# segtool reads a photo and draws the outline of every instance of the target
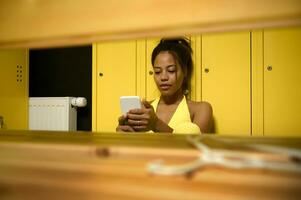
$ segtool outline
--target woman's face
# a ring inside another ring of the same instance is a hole
[[[174,59],[173,55],[171,54],[167,51],[162,51],[157,55],[155,59],[153,68],[154,70],[154,79],[158,88],[160,91],[161,95],[166,96],[172,95],[180,91],[182,92],[182,86],[184,78],[184,74],[181,67],[178,62]]]

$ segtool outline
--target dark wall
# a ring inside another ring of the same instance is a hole
[[[87,98],[87,106],[83,108],[78,108],[77,113],[77,130],[91,130],[92,122],[92,46],[80,46],[82,47],[59,48],[36,50],[30,50],[29,55],[29,97],[64,97],[66,96],[83,97]]]

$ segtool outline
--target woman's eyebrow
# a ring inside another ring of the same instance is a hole
[[[172,67],[176,67],[176,64],[173,64],[166,66],[166,68]],[[162,68],[159,66],[154,66],[154,68]]]

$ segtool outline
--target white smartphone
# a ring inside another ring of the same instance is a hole
[[[139,108],[139,109],[141,108],[141,104],[140,97],[138,96],[121,96],[120,98],[120,102],[121,110],[122,114],[126,114],[129,110]]]

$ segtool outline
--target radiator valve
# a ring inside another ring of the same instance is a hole
[[[71,100],[71,105],[75,107],[85,107],[87,105],[87,101],[86,98],[82,97],[77,97],[72,99]]]

